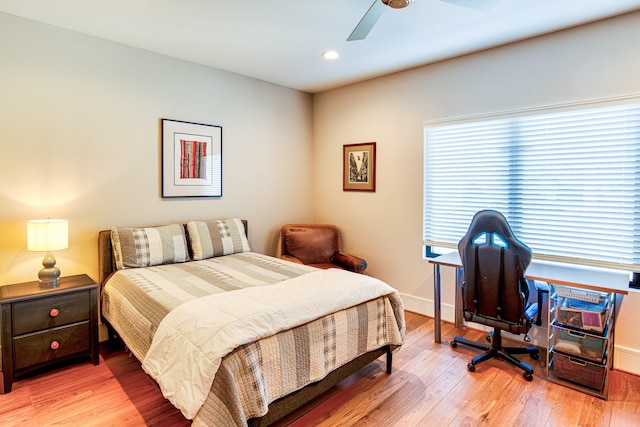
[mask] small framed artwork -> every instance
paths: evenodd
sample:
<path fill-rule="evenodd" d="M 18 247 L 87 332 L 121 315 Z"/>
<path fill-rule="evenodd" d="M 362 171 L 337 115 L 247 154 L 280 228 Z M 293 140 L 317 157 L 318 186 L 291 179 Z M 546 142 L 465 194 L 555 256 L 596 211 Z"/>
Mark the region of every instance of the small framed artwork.
<path fill-rule="evenodd" d="M 222 197 L 222 127 L 218 126 L 171 120 L 162 119 L 162 197 Z"/>
<path fill-rule="evenodd" d="M 376 142 L 370 142 L 368 143 L 352 144 L 343 146 L 343 191 L 375 191 L 376 183 Z"/>

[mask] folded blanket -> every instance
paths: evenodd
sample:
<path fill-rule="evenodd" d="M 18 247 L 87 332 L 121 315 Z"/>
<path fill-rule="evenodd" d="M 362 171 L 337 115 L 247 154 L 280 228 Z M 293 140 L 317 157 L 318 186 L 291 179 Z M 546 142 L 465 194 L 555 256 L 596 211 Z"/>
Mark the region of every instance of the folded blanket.
<path fill-rule="evenodd" d="M 275 284 L 212 295 L 186 302 L 170 312 L 161 323 L 142 365 L 144 370 L 157 381 L 165 397 L 173 403 L 187 418 L 192 419 L 205 401 L 223 357 L 239 346 L 303 324 L 329 314 L 385 295 L 389 296 L 397 315 L 400 340 L 389 344 L 400 345 L 404 334 L 404 324 L 402 313 L 402 303 L 396 290 L 381 281 L 372 277 L 334 269 L 313 272 Z"/>

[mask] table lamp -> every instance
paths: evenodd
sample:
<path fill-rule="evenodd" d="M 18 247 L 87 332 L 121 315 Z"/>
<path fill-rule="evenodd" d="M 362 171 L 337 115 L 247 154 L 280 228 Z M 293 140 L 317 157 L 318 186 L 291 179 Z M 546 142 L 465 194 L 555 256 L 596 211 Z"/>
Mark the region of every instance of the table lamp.
<path fill-rule="evenodd" d="M 52 251 L 56 250 L 60 250 L 68 248 L 68 221 L 59 219 L 48 219 L 44 220 L 30 220 L 27 224 L 27 249 L 30 251 L 45 251 L 46 253 L 42 263 L 44 267 L 40 270 L 38 274 L 40 285 L 44 287 L 56 287 L 60 276 L 60 270 L 55 265 L 56 261 Z"/>

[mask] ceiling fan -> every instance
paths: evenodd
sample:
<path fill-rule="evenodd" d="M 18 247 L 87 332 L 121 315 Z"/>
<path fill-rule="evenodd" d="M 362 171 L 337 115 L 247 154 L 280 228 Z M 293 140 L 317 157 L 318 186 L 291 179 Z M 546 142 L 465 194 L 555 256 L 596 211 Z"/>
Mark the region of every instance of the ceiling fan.
<path fill-rule="evenodd" d="M 364 40 L 378 20 L 387 9 L 389 7 L 396 9 L 406 8 L 414 0 L 374 0 L 373 4 L 365 14 L 346 41 Z M 446 2 L 483 11 L 488 11 L 500 0 L 439 0 Z"/>

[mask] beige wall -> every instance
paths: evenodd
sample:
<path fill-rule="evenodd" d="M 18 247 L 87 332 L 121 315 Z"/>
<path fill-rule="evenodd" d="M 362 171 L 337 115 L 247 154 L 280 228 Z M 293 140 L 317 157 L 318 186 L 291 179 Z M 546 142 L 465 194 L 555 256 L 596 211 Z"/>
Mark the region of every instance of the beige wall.
<path fill-rule="evenodd" d="M 346 249 L 367 259 L 369 273 L 386 281 L 400 290 L 408 308 L 429 314 L 433 313 L 433 269 L 422 257 L 422 215 L 423 123 L 440 119 L 490 113 L 596 99 L 640 94 L 640 56 L 637 49 L 640 36 L 640 12 L 629 15 L 439 63 L 322 93 L 314 97 L 314 151 L 316 182 L 315 211 L 316 221 L 336 223 L 345 230 Z M 377 191 L 373 193 L 342 192 L 341 145 L 377 141 Z M 640 373 L 640 334 L 636 329 L 637 318 L 631 314 L 640 312 L 640 294 L 634 294 L 624 301 L 619 319 L 616 359 L 617 366 Z M 453 320 L 453 273 L 445 272 L 443 317 Z"/>
<path fill-rule="evenodd" d="M 0 15 L 0 284 L 33 280 L 41 266 L 43 254 L 26 252 L 26 223 L 28 219 L 61 217 L 70 220 L 69 249 L 55 253 L 63 275 L 86 273 L 97 279 L 97 231 L 111 226 L 160 224 L 175 221 L 227 217 L 248 218 L 251 247 L 259 252 L 275 254 L 278 229 L 284 222 L 312 220 L 311 179 L 309 159 L 311 154 L 312 108 L 311 95 L 246 77 L 201 66 L 6 15 Z M 223 126 L 223 198 L 161 199 L 160 194 L 159 118 L 167 118 Z"/>

